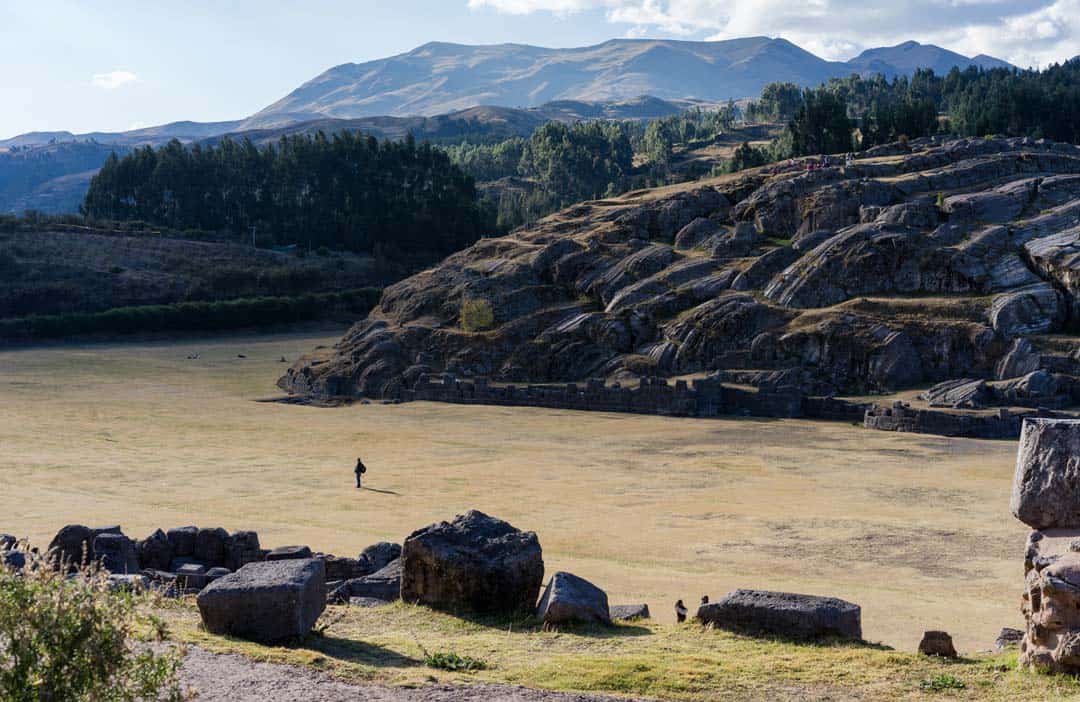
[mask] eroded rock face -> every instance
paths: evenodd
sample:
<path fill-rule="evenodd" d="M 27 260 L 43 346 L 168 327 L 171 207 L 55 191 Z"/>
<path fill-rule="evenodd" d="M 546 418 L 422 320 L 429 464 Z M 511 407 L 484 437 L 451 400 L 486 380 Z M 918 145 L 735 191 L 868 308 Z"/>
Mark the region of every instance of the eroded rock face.
<path fill-rule="evenodd" d="M 1066 528 L 1080 528 L 1080 420 L 1060 419 L 1027 419 L 1023 425 L 1010 504 L 1011 511 L 1016 518 L 1035 529 Z"/>
<path fill-rule="evenodd" d="M 532 611 L 536 604 L 544 574 L 541 548 L 535 532 L 522 532 L 506 522 L 473 510 L 448 522 L 434 524 L 413 533 L 404 541 L 401 560 L 402 571 L 401 596 L 403 600 L 453 612 L 507 614 Z"/>
<path fill-rule="evenodd" d="M 1023 611 L 1027 620 L 1027 629 L 1021 645 L 1020 664 L 1048 672 L 1074 674 L 1080 672 L 1080 553 L 1070 552 L 1061 555 L 1051 562 L 1040 563 L 1028 572 L 1026 590 L 1023 601 Z"/>
<path fill-rule="evenodd" d="M 577 206 L 503 238 L 482 240 L 428 270 L 387 288 L 378 306 L 336 345 L 300 360 L 278 383 L 286 390 L 302 394 L 401 397 L 422 375 L 448 374 L 507 382 L 582 382 L 589 379 L 626 380 L 727 370 L 795 373 L 817 392 L 843 394 L 878 392 L 960 378 L 1009 380 L 1039 370 L 1062 374 L 1041 350 L 1023 344 L 1078 325 L 1080 314 L 1080 147 L 1028 139 L 962 139 L 944 142 L 922 139 L 909 150 L 881 148 L 847 166 L 773 175 L 767 169 Z M 491 303 L 495 325 L 481 334 L 461 329 L 461 301 L 478 298 Z M 1070 341 L 1063 357 L 1080 350 L 1080 341 Z"/>

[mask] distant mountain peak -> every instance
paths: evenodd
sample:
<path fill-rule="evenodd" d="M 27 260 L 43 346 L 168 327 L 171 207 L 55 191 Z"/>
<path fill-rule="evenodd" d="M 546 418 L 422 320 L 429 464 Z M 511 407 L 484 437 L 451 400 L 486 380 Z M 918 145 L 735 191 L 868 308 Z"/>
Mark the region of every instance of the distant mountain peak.
<path fill-rule="evenodd" d="M 350 119 L 371 116 L 434 116 L 482 105 L 528 108 L 558 100 L 611 101 L 647 94 L 666 100 L 691 99 L 707 103 L 756 96 L 767 83 L 778 81 L 810 86 L 855 72 L 862 74 L 909 75 L 919 68 L 930 68 L 939 74 L 973 65 L 988 68 L 1009 65 L 991 57 L 969 58 L 937 46 L 908 41 L 891 47 L 869 49 L 848 62 L 826 61 L 782 37 L 754 36 L 721 41 L 616 38 L 592 46 L 556 49 L 522 44 L 467 45 L 444 42 L 428 42 L 407 53 L 369 62 L 344 64 L 328 70 L 253 116 L 257 121 L 288 114 Z"/>

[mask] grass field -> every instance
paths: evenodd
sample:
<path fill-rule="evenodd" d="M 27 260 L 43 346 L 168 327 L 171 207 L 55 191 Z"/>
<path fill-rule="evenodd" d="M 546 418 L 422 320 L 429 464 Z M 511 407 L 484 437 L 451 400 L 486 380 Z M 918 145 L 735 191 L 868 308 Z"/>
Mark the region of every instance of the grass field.
<path fill-rule="evenodd" d="M 277 392 L 273 381 L 297 355 L 332 340 L 304 335 L 125 345 L 34 348 L 0 353 L 1 529 L 44 543 L 64 523 L 121 524 L 129 535 L 142 538 L 154 528 L 190 524 L 259 530 L 264 546 L 306 542 L 316 549 L 350 556 L 376 540 L 401 540 L 413 529 L 475 507 L 539 533 L 549 571 L 568 569 L 605 587 L 613 603 L 648 602 L 661 626 L 670 622 L 674 599 L 695 603 L 704 592 L 715 598 L 736 587 L 759 587 L 837 596 L 862 604 L 865 638 L 911 652 L 924 629 L 947 629 L 965 654 L 989 648 L 1001 626 L 1018 626 L 1025 529 L 1007 513 L 1015 446 L 1011 444 L 872 432 L 847 424 L 752 420 L 698 420 L 515 408 L 469 407 L 422 403 L 326 409 L 252 402 Z M 367 491 L 353 490 L 352 465 L 359 454 L 369 467 Z"/>

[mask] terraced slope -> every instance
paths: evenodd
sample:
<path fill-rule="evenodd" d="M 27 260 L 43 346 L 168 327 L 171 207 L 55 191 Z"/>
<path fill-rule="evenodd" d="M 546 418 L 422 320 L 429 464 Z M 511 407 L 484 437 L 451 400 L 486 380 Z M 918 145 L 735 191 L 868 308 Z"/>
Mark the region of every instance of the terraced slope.
<path fill-rule="evenodd" d="M 624 382 L 647 376 L 675 377 L 717 371 L 729 382 L 795 386 L 807 394 L 856 394 L 889 391 L 958 378 L 1017 379 L 1003 395 L 1013 404 L 1039 404 L 1043 396 L 1071 396 L 1080 367 L 1074 358 L 1080 344 L 1060 334 L 1080 322 L 1080 147 L 1025 139 L 978 139 L 882 146 L 848 165 L 807 170 L 802 162 L 579 205 L 504 238 L 483 240 L 432 268 L 388 288 L 376 310 L 336 345 L 296 364 L 279 383 L 285 389 L 304 394 L 395 397 L 427 372 L 519 382 L 578 381 L 595 377 Z M 459 317 L 463 298 L 488 300 L 495 322 L 487 331 L 463 331 Z"/>

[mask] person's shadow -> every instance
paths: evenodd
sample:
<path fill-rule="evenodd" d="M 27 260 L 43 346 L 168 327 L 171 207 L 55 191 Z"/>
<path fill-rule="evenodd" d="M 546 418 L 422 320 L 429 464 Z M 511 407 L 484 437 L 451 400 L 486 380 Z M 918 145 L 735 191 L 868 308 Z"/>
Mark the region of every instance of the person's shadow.
<path fill-rule="evenodd" d="M 400 496 L 400 493 L 394 491 L 377 489 L 369 487 L 364 487 L 361 489 L 381 494 L 387 494 L 396 496 Z"/>

